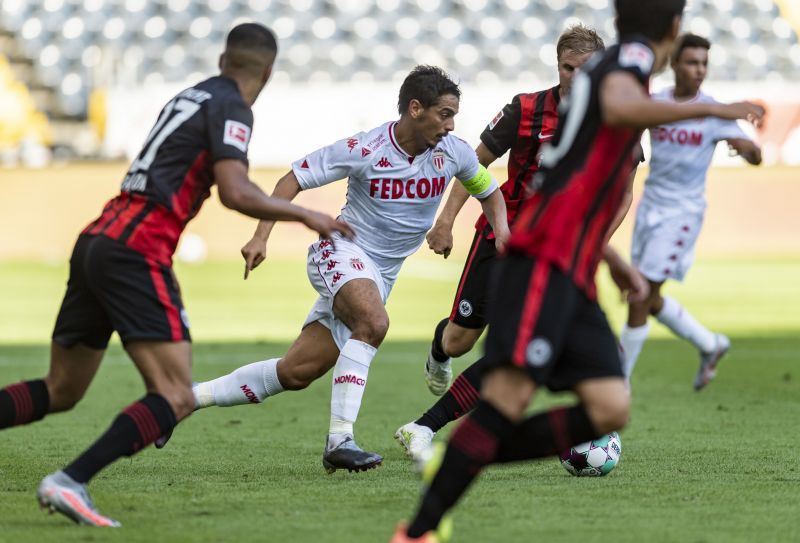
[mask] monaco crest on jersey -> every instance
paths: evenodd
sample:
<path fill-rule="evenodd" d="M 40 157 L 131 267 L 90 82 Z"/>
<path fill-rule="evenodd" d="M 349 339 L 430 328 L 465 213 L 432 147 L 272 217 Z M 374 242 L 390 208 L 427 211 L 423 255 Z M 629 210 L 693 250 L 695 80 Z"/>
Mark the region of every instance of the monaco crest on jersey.
<path fill-rule="evenodd" d="M 438 148 L 433 151 L 432 156 L 433 163 L 436 170 L 440 172 L 443 171 L 445 164 L 445 158 L 444 151 Z"/>
<path fill-rule="evenodd" d="M 358 258 L 355 257 L 350 259 L 350 261 L 351 267 L 357 270 L 364 270 L 365 266 L 363 262 Z"/>

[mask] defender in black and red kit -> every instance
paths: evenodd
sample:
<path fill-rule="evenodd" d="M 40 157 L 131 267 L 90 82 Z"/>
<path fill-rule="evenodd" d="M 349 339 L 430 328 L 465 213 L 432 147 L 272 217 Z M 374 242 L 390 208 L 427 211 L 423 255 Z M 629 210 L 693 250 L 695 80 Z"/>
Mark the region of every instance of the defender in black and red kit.
<path fill-rule="evenodd" d="M 417 420 L 405 424 L 395 432 L 395 437 L 412 459 L 419 460 L 428 451 L 433 435 L 450 422 L 469 412 L 478 401 L 481 378 L 487 359 L 480 358 L 460 374 L 449 388 L 451 373 L 451 357 L 462 356 L 472 349 L 486 326 L 491 272 L 498 256 L 492 229 L 482 215 L 476 223 L 476 233 L 456 293 L 451 315 L 437 325 L 425 368 L 426 381 L 431 392 L 438 395 L 448 391 Z M 518 95 L 496 115 L 481 135 L 481 143 L 476 150 L 480 161 L 487 165 L 510 150 L 508 166 L 508 181 L 501 187 L 506 201 L 509 224 L 513 223 L 524 200 L 531 196 L 530 187 L 541 162 L 543 146 L 552 141 L 559 123 L 559 104 L 568 96 L 575 73 L 595 52 L 603 50 L 605 44 L 595 31 L 582 25 L 574 25 L 563 32 L 556 45 L 559 85 L 543 91 Z M 429 245 L 437 253 L 447 255 L 452 245 L 453 220 L 467 198 L 455 186 L 443 211 L 428 236 Z M 620 289 L 638 293 L 637 285 L 645 289 L 644 279 L 609 246 L 604 256 Z"/>
<path fill-rule="evenodd" d="M 124 179 L 120 194 L 106 205 L 101 216 L 84 229 L 74 247 L 67 290 L 53 331 L 50 372 L 44 379 L 22 382 L 0 390 L 0 429 L 37 421 L 47 414 L 69 410 L 81 399 L 98 369 L 112 333 L 116 330 L 146 383 L 147 395 L 121 412 L 104 435 L 68 466 L 44 478 L 37 493 L 40 504 L 81 524 L 116 527 L 119 523 L 96 512 L 85 486 L 94 475 L 120 457 L 132 455 L 166 434 L 195 408 L 191 387 L 191 350 L 188 324 L 170 262 L 185 225 L 197 214 L 215 183 L 223 205 L 255 218 L 300 221 L 326 238 L 334 232 L 352 235 L 350 227 L 329 217 L 267 196 L 248 178 L 247 150 L 253 123 L 251 107 L 270 76 L 277 51 L 276 39 L 268 28 L 251 22 L 235 27 L 228 35 L 225 51 L 220 58 L 220 74 L 180 93 L 166 105 Z"/>
<path fill-rule="evenodd" d="M 480 402 L 451 435 L 447 450 L 412 523 L 397 529 L 391 543 L 435 540 L 432 531 L 487 464 L 541 458 L 623 427 L 627 419 L 629 406 L 617 344 L 595 297 L 594 274 L 607 240 L 627 210 L 623 203 L 642 129 L 675 120 L 709 116 L 760 120 L 764 110 L 752 104 L 673 104 L 652 102 L 647 93 L 650 75 L 664 67 L 679 31 L 685 0 L 615 0 L 620 43 L 589 60 L 575 77 L 566 113 L 550 147 L 544 153 L 542 170 L 534 179 L 535 194 L 525 202 L 512 230 L 507 256 L 501 260 L 492 296 L 486 354 L 488 365 L 483 377 Z M 573 389 L 581 402 L 573 407 L 559 407 L 524 419 L 525 411 L 539 386 L 555 390 Z"/>

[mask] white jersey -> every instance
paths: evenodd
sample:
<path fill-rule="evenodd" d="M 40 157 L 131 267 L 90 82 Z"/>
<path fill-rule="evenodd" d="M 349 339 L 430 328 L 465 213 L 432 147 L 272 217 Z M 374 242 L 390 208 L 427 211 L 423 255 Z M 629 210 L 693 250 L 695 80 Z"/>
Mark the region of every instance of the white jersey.
<path fill-rule="evenodd" d="M 707 117 L 676 122 L 650 129 L 651 151 L 650 172 L 645 183 L 643 200 L 658 207 L 698 213 L 702 213 L 706 206 L 704 195 L 706 175 L 717 143 L 722 140 L 734 138 L 750 139 L 739 126 L 736 121 L 724 120 L 713 117 Z M 675 102 L 673 87 L 652 95 L 653 100 Z M 717 103 L 711 96 L 699 91 L 697 96 L 688 103 Z"/>
<path fill-rule="evenodd" d="M 399 146 L 394 135 L 395 122 L 390 122 L 367 132 L 362 132 L 315 151 L 293 163 L 292 168 L 302 189 L 317 187 L 348 177 L 346 202 L 341 212 L 341 218 L 356 230 L 355 242 L 385 271 L 397 270 L 402 260 L 418 248 L 433 223 L 437 209 L 449 182 L 454 177 L 465 182 L 474 177 L 480 166 L 474 151 L 466 142 L 452 135 L 445 136 L 436 147 L 414 157 L 409 156 Z M 493 178 L 491 186 L 475 197 L 482 199 L 490 195 L 498 186 Z"/>

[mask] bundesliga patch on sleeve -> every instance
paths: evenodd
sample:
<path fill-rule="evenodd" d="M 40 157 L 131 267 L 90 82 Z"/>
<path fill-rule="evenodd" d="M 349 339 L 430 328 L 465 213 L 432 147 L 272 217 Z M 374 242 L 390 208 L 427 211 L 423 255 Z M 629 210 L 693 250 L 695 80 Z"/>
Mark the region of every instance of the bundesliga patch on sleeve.
<path fill-rule="evenodd" d="M 654 53 L 646 46 L 640 43 L 633 42 L 621 44 L 619 56 L 619 64 L 624 67 L 635 67 L 645 74 L 650 74 L 652 70 L 654 62 Z"/>
<path fill-rule="evenodd" d="M 503 118 L 504 114 L 502 110 L 493 118 L 493 120 L 489 123 L 488 127 L 491 131 L 500 121 Z"/>
<path fill-rule="evenodd" d="M 251 131 L 250 127 L 243 123 L 233 120 L 226 120 L 224 128 L 224 132 L 223 143 L 235 147 L 244 153 L 247 152 Z"/>

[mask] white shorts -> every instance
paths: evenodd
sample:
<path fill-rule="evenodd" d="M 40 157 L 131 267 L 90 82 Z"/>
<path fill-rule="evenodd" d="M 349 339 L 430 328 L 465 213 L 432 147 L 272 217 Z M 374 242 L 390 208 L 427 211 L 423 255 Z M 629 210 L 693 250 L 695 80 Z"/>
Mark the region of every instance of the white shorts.
<path fill-rule="evenodd" d="M 307 271 L 310 282 L 319 295 L 304 323 L 303 328 L 314 322 L 319 322 L 331 331 L 334 340 L 340 351 L 353 332 L 333 314 L 334 298 L 343 285 L 354 279 L 368 279 L 373 281 L 377 286 L 383 302 L 385 305 L 393 285 L 384 278 L 378 266 L 360 247 L 349 241 L 336 237 L 335 242 L 335 249 L 329 240 L 319 240 L 309 247 L 307 265 Z"/>
<path fill-rule="evenodd" d="M 632 262 L 646 278 L 653 282 L 662 282 L 668 279 L 682 281 L 694 260 L 694 249 L 703 221 L 703 213 L 693 213 L 680 210 L 661 208 L 642 202 L 637 211 L 631 250 Z"/>

